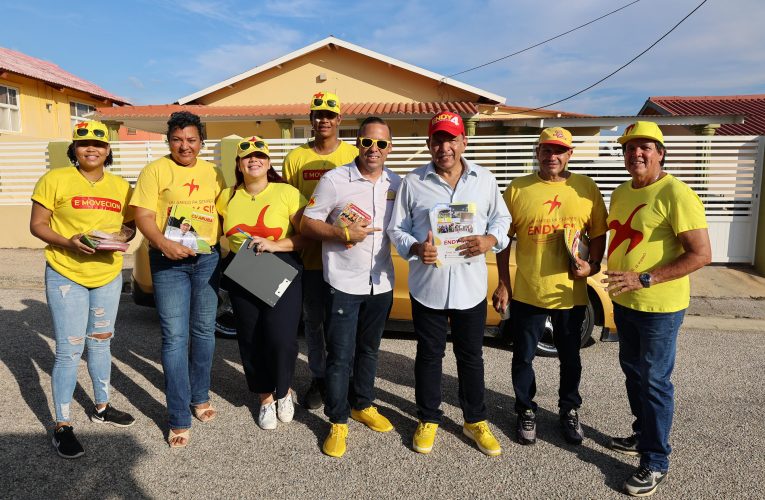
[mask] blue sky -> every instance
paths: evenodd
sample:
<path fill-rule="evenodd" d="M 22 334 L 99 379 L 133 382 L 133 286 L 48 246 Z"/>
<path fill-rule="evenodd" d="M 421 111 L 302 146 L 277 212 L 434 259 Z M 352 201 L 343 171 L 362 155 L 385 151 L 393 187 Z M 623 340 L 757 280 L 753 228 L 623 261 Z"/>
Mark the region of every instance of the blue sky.
<path fill-rule="evenodd" d="M 88 4 L 88 9 L 77 7 L 77 2 L 41 1 L 7 3 L 4 7 L 0 45 L 52 62 L 137 104 L 159 104 L 173 101 L 330 35 L 447 76 L 519 50 L 597 17 L 631 1 L 579 0 L 572 2 L 543 2 L 524 0 L 341 2 L 320 0 L 207 1 L 139 0 Z M 765 7 L 762 0 L 711 0 L 649 53 L 595 89 L 553 108 L 575 112 L 609 115 L 635 114 L 649 95 L 707 95 L 765 93 Z M 506 98 L 509 105 L 538 106 L 553 102 L 590 85 L 643 51 L 702 0 L 640 0 L 637 4 L 581 30 L 509 59 L 455 78 Z"/>

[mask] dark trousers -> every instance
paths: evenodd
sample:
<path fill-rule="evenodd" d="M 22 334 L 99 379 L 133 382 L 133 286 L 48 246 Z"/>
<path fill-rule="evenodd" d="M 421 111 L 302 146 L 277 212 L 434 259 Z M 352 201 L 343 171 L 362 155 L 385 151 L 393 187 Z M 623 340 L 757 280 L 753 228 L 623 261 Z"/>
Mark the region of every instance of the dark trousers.
<path fill-rule="evenodd" d="M 326 393 L 325 412 L 331 423 L 346 423 L 350 414 L 350 406 L 348 398 L 349 378 L 352 367 L 354 399 L 353 404 L 355 409 L 362 410 L 372 405 L 374 398 L 374 383 L 376 375 L 379 348 L 386 321 L 392 303 L 393 291 L 374 295 L 353 295 L 331 288 L 327 302 L 326 324 L 327 362 L 325 375 Z"/>
<path fill-rule="evenodd" d="M 580 356 L 581 328 L 585 315 L 586 306 L 576 306 L 570 309 L 545 309 L 514 300 L 511 304 L 511 315 L 513 339 L 512 377 L 516 401 L 515 406 L 516 412 L 520 413 L 527 409 L 537 410 L 537 404 L 533 400 L 536 393 L 535 375 L 532 364 L 535 356 L 537 345 L 544 331 L 547 316 L 551 318 L 554 333 L 553 337 L 560 363 L 559 408 L 561 412 L 580 408 L 582 401 L 579 390 L 582 369 Z"/>
<path fill-rule="evenodd" d="M 285 397 L 291 385 L 298 351 L 297 334 L 302 298 L 301 277 L 300 272 L 281 297 L 275 306 L 270 306 L 227 278 L 221 284 L 228 290 L 235 318 L 238 342 L 245 376 L 249 390 L 258 394 L 274 392 L 277 398 Z M 281 259 L 300 270 L 302 266 L 298 258 L 290 253 L 274 253 Z"/>
<path fill-rule="evenodd" d="M 472 423 L 486 420 L 484 373 L 482 350 L 486 316 L 486 298 L 470 309 L 431 309 L 421 304 L 411 296 L 413 323 L 417 340 L 417 350 L 415 364 L 415 393 L 419 420 L 424 422 L 441 423 L 443 414 L 440 408 L 441 398 L 442 360 L 446 351 L 447 329 L 450 323 L 454 352 L 457 364 L 459 391 L 459 400 L 465 422 Z"/>

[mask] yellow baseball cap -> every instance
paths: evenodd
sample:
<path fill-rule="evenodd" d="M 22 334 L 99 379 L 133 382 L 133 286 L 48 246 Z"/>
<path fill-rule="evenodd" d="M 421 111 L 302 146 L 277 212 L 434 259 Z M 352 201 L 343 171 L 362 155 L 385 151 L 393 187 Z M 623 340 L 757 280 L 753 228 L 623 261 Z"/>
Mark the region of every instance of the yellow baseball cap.
<path fill-rule="evenodd" d="M 657 141 L 664 145 L 664 137 L 659 127 L 655 122 L 645 121 L 636 121 L 635 123 L 627 127 L 622 136 L 617 139 L 618 143 L 623 145 L 633 139 L 648 139 Z"/>
<path fill-rule="evenodd" d="M 251 138 L 245 139 L 237 145 L 237 155 L 240 159 L 255 152 L 261 152 L 270 158 L 269 148 L 266 142 L 261 138 L 257 136 L 252 136 Z"/>
<path fill-rule="evenodd" d="M 538 144 L 554 144 L 566 147 L 566 148 L 573 149 L 573 140 L 571 132 L 564 128 L 558 127 L 549 127 L 551 128 L 546 128 L 540 133 Z"/>
<path fill-rule="evenodd" d="M 97 121 L 83 121 L 76 124 L 73 129 L 72 138 L 73 141 L 88 140 L 96 140 L 109 144 L 109 131 L 104 123 Z"/>
<path fill-rule="evenodd" d="M 329 92 L 321 91 L 312 96 L 310 104 L 310 111 L 327 110 L 335 113 L 340 114 L 340 102 L 337 95 Z"/>

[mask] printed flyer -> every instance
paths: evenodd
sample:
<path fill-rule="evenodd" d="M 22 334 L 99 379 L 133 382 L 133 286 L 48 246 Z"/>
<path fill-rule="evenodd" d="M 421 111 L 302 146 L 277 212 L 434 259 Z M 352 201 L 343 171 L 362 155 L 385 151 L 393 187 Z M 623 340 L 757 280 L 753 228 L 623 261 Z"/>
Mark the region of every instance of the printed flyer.
<path fill-rule="evenodd" d="M 212 250 L 208 242 L 199 236 L 199 234 L 210 234 L 214 220 L 212 215 L 206 213 L 195 211 L 190 206 L 177 204 L 172 207 L 170 212 L 164 234 L 166 238 L 179 243 L 191 249 L 200 254 L 209 254 Z"/>
<path fill-rule="evenodd" d="M 482 255 L 468 257 L 462 256 L 456 248 L 463 244 L 459 238 L 476 234 L 474 226 L 476 207 L 475 203 L 444 203 L 435 205 L 431 212 L 431 225 L 434 241 L 438 254 L 436 265 L 439 267 L 478 261 L 482 258 Z"/>

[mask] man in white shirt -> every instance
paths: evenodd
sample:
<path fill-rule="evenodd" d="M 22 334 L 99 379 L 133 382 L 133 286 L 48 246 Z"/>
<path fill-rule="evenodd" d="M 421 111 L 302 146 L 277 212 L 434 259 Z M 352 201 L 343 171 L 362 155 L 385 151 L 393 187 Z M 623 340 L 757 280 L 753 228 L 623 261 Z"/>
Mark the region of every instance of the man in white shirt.
<path fill-rule="evenodd" d="M 487 170 L 461 157 L 467 146 L 463 120 L 456 113 L 442 112 L 431 118 L 427 143 L 432 158 L 431 162 L 410 172 L 402 181 L 388 233 L 399 254 L 409 260 L 409 286 L 412 304 L 412 316 L 418 344 L 415 365 L 415 390 L 419 424 L 413 439 L 413 449 L 421 453 L 429 453 L 432 449 L 437 429 L 442 420 L 441 401 L 442 360 L 445 350 L 447 331 L 450 322 L 459 380 L 459 399 L 465 421 L 463 433 L 474 440 L 482 452 L 490 456 L 501 455 L 501 448 L 488 427 L 484 397 L 484 372 L 482 349 L 486 316 L 487 270 L 484 254 L 489 251 L 499 252 L 507 246 L 510 216 L 493 175 Z M 434 245 L 431 215 L 436 205 L 452 204 L 455 214 L 469 210 L 471 235 L 458 238 L 461 243 L 456 249 L 466 258 L 463 263 L 449 263 L 436 267 L 438 252 Z"/>
<path fill-rule="evenodd" d="M 390 220 L 394 201 L 401 181 L 398 175 L 383 166 L 391 147 L 390 129 L 382 119 L 370 116 L 361 124 L 356 143 L 360 153 L 354 161 L 327 172 L 320 180 L 305 210 L 300 229 L 306 237 L 322 241 L 322 255 L 324 278 L 329 287 L 326 327 L 327 363 L 325 374 L 326 397 L 325 412 L 332 425 L 321 450 L 329 456 L 340 457 L 345 453 L 349 416 L 378 432 L 389 432 L 394 426 L 372 406 L 379 345 L 393 297 L 393 267 L 388 236 L 383 230 Z M 348 398 L 349 376 L 352 372 L 354 395 L 351 408 Z"/>

